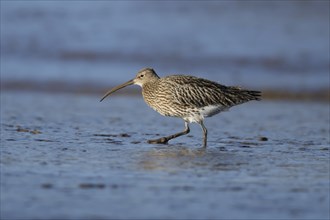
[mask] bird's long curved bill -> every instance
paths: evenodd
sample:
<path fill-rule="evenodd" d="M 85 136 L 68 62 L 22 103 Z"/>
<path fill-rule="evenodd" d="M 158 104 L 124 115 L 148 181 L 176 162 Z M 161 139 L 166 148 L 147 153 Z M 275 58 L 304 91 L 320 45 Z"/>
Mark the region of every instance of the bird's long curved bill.
<path fill-rule="evenodd" d="M 117 86 L 110 90 L 101 98 L 100 102 L 104 100 L 106 97 L 120 89 L 121 89 L 129 85 L 130 85 L 134 84 L 134 80 L 133 79 L 129 81 Z"/>

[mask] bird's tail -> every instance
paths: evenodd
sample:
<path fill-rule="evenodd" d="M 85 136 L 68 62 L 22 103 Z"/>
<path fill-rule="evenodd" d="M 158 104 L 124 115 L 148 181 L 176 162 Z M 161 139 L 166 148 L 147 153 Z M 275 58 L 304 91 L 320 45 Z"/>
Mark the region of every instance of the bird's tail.
<path fill-rule="evenodd" d="M 247 90 L 242 90 L 243 93 L 245 98 L 249 101 L 252 100 L 257 100 L 257 101 L 261 100 L 261 91 Z"/>
<path fill-rule="evenodd" d="M 235 104 L 239 104 L 250 101 L 255 100 L 259 101 L 260 99 L 261 101 L 261 91 L 247 90 L 243 89 L 239 87 L 230 87 L 230 89 L 232 92 L 232 100 L 233 100 Z"/>

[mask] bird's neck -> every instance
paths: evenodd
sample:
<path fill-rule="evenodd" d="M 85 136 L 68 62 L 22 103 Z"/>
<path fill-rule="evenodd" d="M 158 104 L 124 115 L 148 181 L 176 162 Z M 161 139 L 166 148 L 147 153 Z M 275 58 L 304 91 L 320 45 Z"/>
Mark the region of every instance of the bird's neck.
<path fill-rule="evenodd" d="M 156 77 L 152 79 L 147 82 L 145 82 L 142 86 L 143 89 L 148 89 L 152 88 L 157 87 L 159 78 L 156 78 Z"/>

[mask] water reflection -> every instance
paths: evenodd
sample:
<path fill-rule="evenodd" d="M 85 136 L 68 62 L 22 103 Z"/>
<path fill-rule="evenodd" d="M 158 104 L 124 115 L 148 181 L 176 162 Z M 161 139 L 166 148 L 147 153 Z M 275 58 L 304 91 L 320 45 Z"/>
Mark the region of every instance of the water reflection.
<path fill-rule="evenodd" d="M 224 147 L 212 148 L 194 148 L 182 145 L 165 145 L 163 146 L 158 146 L 151 149 L 143 154 L 139 163 L 140 168 L 147 170 L 155 170 L 172 172 L 176 172 L 186 170 L 206 170 L 219 171 L 238 170 L 243 165 L 247 164 L 247 159 L 245 163 L 242 157 L 234 153 L 227 151 Z"/>

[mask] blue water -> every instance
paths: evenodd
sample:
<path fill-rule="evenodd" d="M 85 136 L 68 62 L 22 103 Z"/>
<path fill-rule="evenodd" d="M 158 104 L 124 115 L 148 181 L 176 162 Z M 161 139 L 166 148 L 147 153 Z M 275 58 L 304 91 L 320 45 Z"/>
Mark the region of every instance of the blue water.
<path fill-rule="evenodd" d="M 46 81 L 79 82 L 91 82 L 106 85 L 112 85 L 131 79 L 139 69 L 149 66 L 154 68 L 161 76 L 175 73 L 190 74 L 211 79 L 225 84 L 249 86 L 259 88 L 278 88 L 311 89 L 328 87 L 329 75 L 329 1 L 295 1 L 247 2 L 241 1 L 177 2 L 123 1 L 125 2 L 109 1 L 1 1 L 1 81 L 30 80 L 42 83 Z"/>

